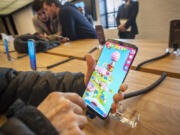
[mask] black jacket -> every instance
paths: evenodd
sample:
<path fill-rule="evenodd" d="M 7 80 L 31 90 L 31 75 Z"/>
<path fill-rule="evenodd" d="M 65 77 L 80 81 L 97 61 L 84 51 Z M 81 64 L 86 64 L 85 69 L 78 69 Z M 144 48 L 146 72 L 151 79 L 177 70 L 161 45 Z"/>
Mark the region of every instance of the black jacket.
<path fill-rule="evenodd" d="M 71 41 L 72 40 L 84 39 L 91 38 L 97 38 L 96 32 L 92 25 L 89 22 L 77 9 L 69 5 L 65 5 L 60 8 L 59 15 L 60 22 L 62 26 L 62 35 L 66 37 L 69 37 Z"/>
<path fill-rule="evenodd" d="M 138 12 L 139 7 L 139 3 L 137 1 L 135 2 L 131 1 L 129 6 L 128 13 L 125 13 L 124 6 L 125 8 L 125 4 L 123 4 L 119 7 L 116 19 L 117 26 L 121 25 L 120 24 L 120 21 L 118 20 L 123 19 L 127 19 L 127 21 L 125 25 L 126 30 L 127 29 L 131 26 L 132 27 L 131 32 L 134 34 L 138 34 L 138 28 L 136 23 L 136 19 Z M 127 17 L 124 17 L 124 14 L 128 14 L 126 15 L 125 16 Z"/>
<path fill-rule="evenodd" d="M 0 112 L 1 114 L 5 113 L 10 118 L 0 129 L 0 135 L 7 135 L 5 134 L 12 135 L 10 134 L 17 135 L 54 135 L 58 135 L 58 133 L 54 127 L 51 124 L 35 107 L 39 105 L 46 96 L 50 93 L 54 91 L 69 92 L 77 92 L 81 97 L 84 92 L 85 88 L 84 79 L 84 75 L 81 73 L 71 73 L 69 72 L 55 73 L 47 71 L 41 72 L 29 71 L 31 72 L 18 72 L 12 69 L 0 68 Z"/>

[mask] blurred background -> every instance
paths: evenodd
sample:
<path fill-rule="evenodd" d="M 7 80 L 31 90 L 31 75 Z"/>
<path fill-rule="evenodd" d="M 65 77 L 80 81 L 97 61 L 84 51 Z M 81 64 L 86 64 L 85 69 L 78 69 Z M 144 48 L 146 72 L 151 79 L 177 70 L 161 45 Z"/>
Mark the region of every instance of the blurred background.
<path fill-rule="evenodd" d="M 136 37 L 136 39 L 151 39 L 168 40 L 169 36 L 169 26 L 170 20 L 176 19 L 180 19 L 180 0 L 139 0 L 139 12 L 137 18 L 137 22 L 139 33 Z M 17 35 L 29 33 L 34 33 L 35 31 L 34 26 L 33 28 L 32 18 L 34 14 L 32 10 L 32 4 L 33 0 L 0 0 L 0 33 L 4 33 L 13 35 Z M 122 4 L 122 0 L 60 0 L 62 4 L 68 1 L 72 3 L 77 7 L 83 7 L 87 13 L 92 16 L 94 21 L 94 25 L 100 24 L 104 27 L 106 38 L 118 38 L 118 32 L 115 19 L 117 15 L 118 7 Z"/>

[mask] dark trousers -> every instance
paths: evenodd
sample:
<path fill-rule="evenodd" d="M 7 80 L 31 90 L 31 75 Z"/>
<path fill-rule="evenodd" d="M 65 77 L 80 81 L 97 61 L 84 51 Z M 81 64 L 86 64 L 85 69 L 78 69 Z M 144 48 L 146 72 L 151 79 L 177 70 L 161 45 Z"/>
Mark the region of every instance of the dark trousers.
<path fill-rule="evenodd" d="M 135 39 L 135 34 L 134 34 L 131 32 L 120 32 L 120 30 L 118 34 L 120 39 Z"/>

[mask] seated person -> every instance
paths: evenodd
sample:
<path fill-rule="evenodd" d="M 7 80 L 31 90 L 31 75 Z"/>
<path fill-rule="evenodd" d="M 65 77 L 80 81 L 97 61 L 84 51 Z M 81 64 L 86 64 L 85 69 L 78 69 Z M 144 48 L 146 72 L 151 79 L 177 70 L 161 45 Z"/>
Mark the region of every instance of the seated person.
<path fill-rule="evenodd" d="M 90 54 L 86 58 L 88 68 L 85 80 L 83 73 L 73 73 L 67 72 L 59 73 L 55 73 L 47 71 L 41 72 L 19 72 L 12 69 L 4 68 L 0 68 L 0 114 L 6 113 L 7 117 L 9 118 L 5 124 L 0 128 L 0 135 L 60 135 L 73 135 L 71 134 L 81 135 L 85 133 L 81 130 L 87 122 L 86 116 L 83 116 L 83 111 L 86 107 L 84 100 L 76 94 L 82 95 L 85 89 L 85 85 L 86 85 L 90 77 L 92 71 L 95 65 L 95 61 Z M 122 94 L 121 93 L 114 95 L 114 102 L 112 105 L 112 112 L 116 112 L 116 105 L 122 98 Z M 124 91 L 126 88 L 123 84 L 120 90 Z M 67 93 L 69 92 L 75 92 L 73 93 Z"/>
<path fill-rule="evenodd" d="M 71 38 L 70 39 L 70 40 L 74 40 L 92 38 L 97 38 L 96 32 L 92 25 L 88 22 L 88 21 L 77 9 L 72 6 L 68 4 L 67 4 L 63 6 L 60 4 L 59 0 L 45 0 L 43 4 L 44 9 L 49 17 L 51 18 L 55 18 L 58 17 L 61 25 L 62 25 L 62 36 Z"/>
<path fill-rule="evenodd" d="M 44 39 L 47 39 L 51 41 L 58 40 L 63 41 L 64 43 L 65 38 L 60 37 L 61 35 L 61 25 L 58 20 L 58 18 L 55 18 L 51 19 L 47 16 L 45 11 L 43 9 L 43 0 L 35 0 L 32 5 L 32 8 L 35 13 L 36 11 L 36 16 L 33 17 L 32 21 L 37 33 Z"/>
<path fill-rule="evenodd" d="M 89 22 L 93 25 L 93 20 L 92 16 L 86 13 L 84 8 L 82 8 L 81 6 L 77 8 L 80 12 L 80 13 L 84 15 Z"/>

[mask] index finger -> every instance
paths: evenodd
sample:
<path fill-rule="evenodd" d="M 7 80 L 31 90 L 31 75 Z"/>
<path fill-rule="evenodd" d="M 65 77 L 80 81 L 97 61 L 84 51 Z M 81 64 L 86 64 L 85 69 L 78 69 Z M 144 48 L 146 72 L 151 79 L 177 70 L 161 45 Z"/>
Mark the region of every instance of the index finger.
<path fill-rule="evenodd" d="M 81 98 L 78 94 L 74 93 L 64 93 L 64 97 L 68 99 L 74 103 L 78 105 L 84 109 L 86 108 L 86 104 L 82 97 Z"/>

